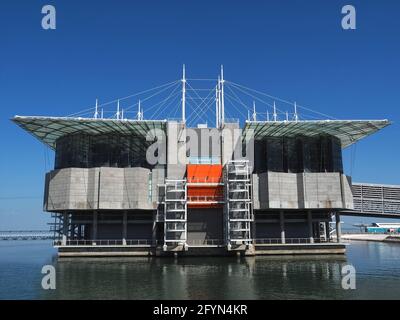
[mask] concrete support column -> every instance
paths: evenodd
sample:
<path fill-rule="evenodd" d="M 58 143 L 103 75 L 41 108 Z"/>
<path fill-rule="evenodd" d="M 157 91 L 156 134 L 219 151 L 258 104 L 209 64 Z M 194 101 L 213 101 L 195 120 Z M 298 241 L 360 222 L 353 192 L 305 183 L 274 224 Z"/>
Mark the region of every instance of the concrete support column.
<path fill-rule="evenodd" d="M 127 241 L 127 211 L 123 211 L 122 232 L 122 244 L 125 245 L 127 244 L 126 239 Z"/>
<path fill-rule="evenodd" d="M 328 242 L 330 239 L 330 226 L 329 222 L 325 222 L 325 226 L 326 238 Z"/>
<path fill-rule="evenodd" d="M 92 233 L 92 244 L 95 245 L 96 245 L 97 236 L 98 218 L 98 213 L 97 211 L 93 211 L 93 216 Z"/>
<path fill-rule="evenodd" d="M 341 241 L 341 231 L 340 216 L 339 212 L 335 212 L 336 228 L 337 242 L 340 243 Z"/>
<path fill-rule="evenodd" d="M 153 217 L 152 234 L 152 243 L 155 247 L 156 243 L 157 237 L 157 211 L 154 211 L 152 217 Z"/>
<path fill-rule="evenodd" d="M 251 222 L 251 234 L 252 244 L 254 245 L 256 242 L 256 238 L 257 234 L 256 231 L 256 227 L 255 214 L 253 210 L 253 222 Z"/>
<path fill-rule="evenodd" d="M 80 224 L 79 223 L 78 228 L 79 239 L 82 239 L 83 238 L 82 229 L 82 225 Z"/>
<path fill-rule="evenodd" d="M 280 213 L 280 227 L 281 237 L 281 241 L 284 245 L 285 241 L 285 233 L 284 216 L 284 211 L 281 210 Z"/>
<path fill-rule="evenodd" d="M 310 243 L 314 243 L 313 232 L 312 216 L 312 212 L 309 210 L 307 213 L 307 219 L 308 223 L 309 235 Z"/>
<path fill-rule="evenodd" d="M 69 225 L 68 227 L 69 220 L 68 218 L 68 214 L 69 213 L 65 212 L 63 214 L 63 227 L 62 240 L 62 244 L 63 246 L 67 245 L 67 241 L 68 229 Z"/>

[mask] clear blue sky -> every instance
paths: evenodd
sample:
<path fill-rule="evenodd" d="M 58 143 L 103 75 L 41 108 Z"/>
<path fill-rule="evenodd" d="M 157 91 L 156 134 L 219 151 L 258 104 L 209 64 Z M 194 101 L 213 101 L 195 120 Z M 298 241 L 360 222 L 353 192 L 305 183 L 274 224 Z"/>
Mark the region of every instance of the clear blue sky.
<path fill-rule="evenodd" d="M 391 119 L 395 124 L 358 143 L 352 173 L 355 181 L 375 183 L 400 184 L 399 157 L 400 83 L 400 2 L 391 0 L 335 1 L 257 1 L 207 0 L 185 1 L 170 0 L 146 1 L 43 1 L 1 0 L 0 7 L 0 129 L 2 140 L 0 163 L 0 229 L 45 228 L 48 215 L 42 213 L 42 200 L 45 171 L 51 170 L 54 154 L 8 120 L 15 115 L 68 115 L 92 104 L 96 97 L 106 101 L 177 79 L 183 62 L 187 65 L 189 74 L 198 77 L 215 77 L 220 64 L 224 64 L 226 78 L 301 104 L 342 119 Z M 44 31 L 41 27 L 41 7 L 46 4 L 53 4 L 57 10 L 57 31 Z M 357 30 L 345 31 L 341 28 L 341 7 L 346 4 L 353 4 L 357 11 Z M 350 173 L 350 151 L 345 152 L 345 170 Z"/>

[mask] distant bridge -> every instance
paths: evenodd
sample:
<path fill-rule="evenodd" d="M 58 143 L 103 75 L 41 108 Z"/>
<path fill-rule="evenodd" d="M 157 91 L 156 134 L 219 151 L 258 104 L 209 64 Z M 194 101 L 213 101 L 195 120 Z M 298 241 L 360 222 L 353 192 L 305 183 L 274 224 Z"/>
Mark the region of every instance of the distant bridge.
<path fill-rule="evenodd" d="M 0 231 L 0 240 L 42 240 L 53 239 L 54 237 L 54 233 L 47 230 L 31 230 L 17 231 L 7 230 L 5 231 Z"/>
<path fill-rule="evenodd" d="M 387 185 L 373 184 L 353 183 L 352 188 L 353 192 L 354 210 L 341 212 L 341 215 L 364 216 L 388 218 L 400 218 L 400 185 Z"/>

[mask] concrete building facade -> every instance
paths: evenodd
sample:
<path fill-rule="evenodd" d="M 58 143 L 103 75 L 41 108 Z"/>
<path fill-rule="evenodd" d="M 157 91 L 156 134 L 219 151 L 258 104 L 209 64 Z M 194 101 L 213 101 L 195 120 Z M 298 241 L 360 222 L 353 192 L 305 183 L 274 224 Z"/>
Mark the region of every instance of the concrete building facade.
<path fill-rule="evenodd" d="M 241 129 L 238 122 L 223 122 L 213 129 L 201 124 L 196 128 L 187 128 L 184 121 L 30 117 L 16 117 L 12 120 L 55 151 L 55 168 L 45 175 L 44 210 L 54 216 L 55 244 L 62 256 L 200 255 L 205 254 L 229 255 L 234 254 L 314 254 L 345 253 L 345 247 L 340 238 L 340 211 L 353 209 L 352 179 L 343 172 L 342 149 L 389 124 L 386 120 L 364 121 L 247 121 Z M 158 160 L 149 162 L 149 152 Z M 336 228 L 332 228 L 332 217 L 336 217 Z"/>

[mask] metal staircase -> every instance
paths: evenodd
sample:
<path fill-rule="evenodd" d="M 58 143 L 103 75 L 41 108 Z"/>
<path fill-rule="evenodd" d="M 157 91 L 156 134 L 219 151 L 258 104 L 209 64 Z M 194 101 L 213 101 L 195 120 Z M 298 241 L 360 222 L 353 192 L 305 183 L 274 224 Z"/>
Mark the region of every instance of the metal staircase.
<path fill-rule="evenodd" d="M 172 180 L 168 179 L 165 181 L 164 210 L 164 242 L 163 249 L 164 251 L 171 250 L 175 250 L 178 248 L 187 249 L 187 185 L 186 180 Z"/>
<path fill-rule="evenodd" d="M 52 222 L 48 222 L 47 224 L 48 224 L 50 228 L 50 232 L 52 232 L 55 241 L 61 241 L 63 233 L 63 214 L 57 213 L 51 213 Z"/>
<path fill-rule="evenodd" d="M 225 183 L 226 181 L 225 198 L 226 199 L 224 216 L 225 224 L 225 241 L 229 250 L 240 249 L 244 249 L 253 243 L 251 232 L 252 224 L 254 220 L 253 211 L 252 212 L 251 178 L 249 164 L 248 160 L 232 160 L 227 163 L 225 171 Z"/>
<path fill-rule="evenodd" d="M 75 234 L 74 233 L 74 229 L 73 231 L 71 222 L 72 218 L 72 215 L 68 213 L 69 214 L 64 215 L 64 213 L 53 213 L 52 212 L 51 217 L 53 220 L 53 222 L 46 223 L 50 226 L 50 232 L 54 233 L 53 234 L 54 239 L 54 243 L 57 243 L 65 245 L 66 244 L 62 241 L 63 239 L 63 235 L 65 240 L 73 238 Z M 64 224 L 67 223 L 67 227 L 68 228 L 64 229 Z M 67 219 L 65 222 L 65 218 Z"/>

